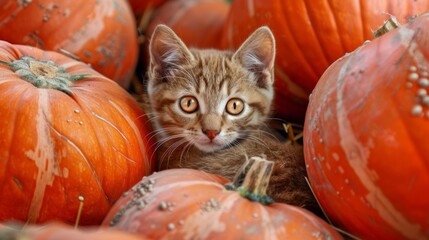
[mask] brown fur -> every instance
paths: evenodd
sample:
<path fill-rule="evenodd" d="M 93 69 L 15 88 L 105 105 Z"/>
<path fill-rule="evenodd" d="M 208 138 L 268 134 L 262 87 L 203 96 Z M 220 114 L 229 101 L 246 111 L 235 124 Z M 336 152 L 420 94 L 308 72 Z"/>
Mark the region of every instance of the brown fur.
<path fill-rule="evenodd" d="M 202 170 L 232 179 L 247 157 L 265 155 L 267 159 L 276 162 L 267 193 L 277 201 L 305 207 L 311 210 L 317 209 L 317 204 L 305 180 L 306 170 L 301 146 L 281 142 L 274 138 L 265 127 L 265 122 L 269 116 L 273 97 L 273 75 L 275 48 L 274 38 L 268 28 L 259 29 L 235 52 L 212 50 L 202 50 L 188 49 L 178 37 L 167 26 L 159 26 L 152 37 L 150 46 L 151 62 L 148 74 L 148 96 L 149 107 L 156 130 L 154 134 L 158 141 L 157 151 L 160 170 L 171 168 L 192 168 Z M 200 106 L 195 113 L 185 113 L 180 108 L 178 102 L 182 96 L 195 96 Z M 229 114 L 225 109 L 226 101 L 233 98 L 238 98 L 244 101 L 245 107 L 242 113 L 237 116 Z M 220 132 L 211 142 L 205 130 L 211 130 Z"/>

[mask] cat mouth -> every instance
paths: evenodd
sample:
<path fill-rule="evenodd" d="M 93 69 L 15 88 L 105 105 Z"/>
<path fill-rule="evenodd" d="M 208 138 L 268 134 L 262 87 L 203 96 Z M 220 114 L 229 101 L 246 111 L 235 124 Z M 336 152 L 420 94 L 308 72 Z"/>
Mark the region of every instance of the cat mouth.
<path fill-rule="evenodd" d="M 204 152 L 212 152 L 220 150 L 226 148 L 227 145 L 222 143 L 220 143 L 216 141 L 203 141 L 199 142 L 195 142 L 194 145 L 199 149 Z"/>
<path fill-rule="evenodd" d="M 208 141 L 206 142 L 199 143 L 200 145 L 207 146 L 223 146 L 225 145 L 214 141 Z"/>

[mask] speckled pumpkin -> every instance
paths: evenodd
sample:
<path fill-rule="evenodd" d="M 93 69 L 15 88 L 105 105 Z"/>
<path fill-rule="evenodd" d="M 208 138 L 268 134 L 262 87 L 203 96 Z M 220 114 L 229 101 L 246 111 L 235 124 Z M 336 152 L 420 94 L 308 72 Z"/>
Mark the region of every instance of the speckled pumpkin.
<path fill-rule="evenodd" d="M 254 239 L 262 240 L 281 239 L 342 239 L 340 235 L 321 219 L 302 208 L 280 203 L 273 203 L 265 193 L 274 163 L 254 156 L 237 176 L 232 184 L 225 186 L 227 180 L 215 175 L 192 169 L 175 169 L 165 170 L 145 178 L 124 195 L 111 210 L 104 221 L 103 225 L 111 226 L 115 229 L 137 233 L 145 237 L 156 239 Z"/>
<path fill-rule="evenodd" d="M 0 39 L 15 44 L 25 44 L 47 50 L 55 51 L 77 57 L 82 61 L 89 64 L 96 70 L 107 77 L 117 82 L 124 87 L 128 87 L 135 70 L 138 53 L 137 35 L 135 19 L 127 0 L 32 0 L 1 1 L 0 12 Z"/>
<path fill-rule="evenodd" d="M 118 197 L 151 171 L 149 159 L 151 155 L 150 144 L 145 137 L 151 129 L 147 119 L 133 98 L 122 88 L 113 81 L 99 74 L 87 65 L 54 52 L 44 51 L 30 46 L 14 45 L 0 40 L 0 205 L 0 221 L 15 220 L 32 223 L 39 223 L 54 219 L 71 223 L 76 220 L 79 206 L 84 202 L 80 224 L 99 224 Z"/>
<path fill-rule="evenodd" d="M 336 225 L 363 239 L 429 239 L 429 195 L 428 191 L 429 181 L 429 79 L 429 14 L 424 14 L 413 21 L 363 46 L 332 64 L 320 79 L 311 96 L 304 127 L 304 151 L 310 182 L 321 205 Z"/>

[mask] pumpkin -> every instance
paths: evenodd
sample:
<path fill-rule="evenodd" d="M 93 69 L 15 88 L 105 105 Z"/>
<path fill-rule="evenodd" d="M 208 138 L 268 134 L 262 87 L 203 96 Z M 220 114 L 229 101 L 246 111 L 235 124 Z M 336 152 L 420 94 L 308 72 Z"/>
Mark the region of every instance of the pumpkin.
<path fill-rule="evenodd" d="M 128 0 L 129 3 L 132 9 L 135 16 L 138 17 L 142 15 L 146 11 L 149 9 L 157 8 L 158 7 L 168 1 L 166 0 Z"/>
<path fill-rule="evenodd" d="M 103 222 L 104 227 L 110 225 L 113 229 L 137 233 L 145 237 L 156 239 L 309 239 L 313 238 L 328 239 L 342 239 L 340 235 L 326 223 L 315 215 L 305 209 L 285 204 L 275 203 L 266 195 L 266 190 L 273 167 L 273 162 L 265 160 L 259 157 L 252 157 L 236 176 L 234 182 L 226 186 L 227 180 L 219 176 L 192 169 L 171 169 L 162 171 L 145 178 L 124 195 L 111 210 Z"/>
<path fill-rule="evenodd" d="M 311 96 L 304 126 L 304 152 L 310 182 L 321 205 L 333 222 L 340 227 L 363 239 L 429 239 L 429 195 L 427 191 L 429 184 L 429 152 L 427 148 L 429 137 L 429 97 L 428 62 L 429 50 L 427 42 L 429 38 L 429 15 L 425 13 L 412 22 L 388 33 L 361 47 L 352 53 L 334 62 L 321 77 Z"/>
<path fill-rule="evenodd" d="M 397 17 L 402 23 L 415 14 L 421 13 L 429 9 L 429 0 L 416 1 L 412 0 L 381 0 L 377 1 L 369 0 L 354 1 L 350 0 L 336 1 L 331 0 L 327 1 L 315 0 L 310 2 L 302 0 L 292 1 L 274 0 L 270 1 L 234 0 L 231 5 L 231 9 L 227 18 L 222 39 L 223 48 L 236 49 L 246 37 L 257 28 L 263 25 L 269 26 L 272 30 L 277 42 L 276 66 L 275 70 L 276 78 L 275 84 L 276 88 L 275 111 L 277 115 L 290 121 L 303 123 L 309 95 L 320 77 L 329 65 L 347 52 L 351 52 L 366 40 L 372 39 L 372 31 L 382 24 L 391 14 Z"/>
<path fill-rule="evenodd" d="M 79 206 L 83 205 L 81 224 L 99 224 L 109 209 L 125 190 L 129 189 L 145 175 L 151 173 L 152 164 L 149 160 L 152 155 L 151 144 L 145 137 L 151 130 L 147 119 L 133 98 L 120 86 L 93 70 L 86 64 L 76 61 L 56 52 L 45 51 L 29 46 L 15 45 L 0 40 L 0 188 L 0 221 L 15 220 L 33 223 L 45 222 L 53 219 L 71 223 L 75 221 Z"/>
<path fill-rule="evenodd" d="M 84 240 L 86 239 L 91 240 L 144 240 L 145 238 L 128 233 L 106 229 L 100 229 L 97 227 L 86 227 L 72 228 L 71 226 L 57 222 L 53 222 L 45 225 L 30 225 L 22 227 L 23 226 L 10 225 L 0 226 L 0 239 L 15 239 L 38 240 L 55 240 L 59 239 L 64 240 L 77 240 L 75 239 Z"/>
<path fill-rule="evenodd" d="M 147 29 L 147 35 L 150 37 L 158 24 L 164 24 L 172 28 L 188 47 L 205 48 L 219 48 L 221 36 L 226 18 L 229 10 L 229 4 L 224 0 L 177 0 L 167 2 L 157 9 Z"/>
<path fill-rule="evenodd" d="M 96 70 L 107 77 L 117 82 L 124 87 L 128 87 L 136 66 L 138 51 L 136 25 L 134 17 L 127 0 L 104 1 L 94 0 L 51 0 L 23 1 L 3 1 L 0 17 L 0 39 L 12 43 L 29 45 L 47 50 L 52 50 L 71 56 L 91 65 Z"/>

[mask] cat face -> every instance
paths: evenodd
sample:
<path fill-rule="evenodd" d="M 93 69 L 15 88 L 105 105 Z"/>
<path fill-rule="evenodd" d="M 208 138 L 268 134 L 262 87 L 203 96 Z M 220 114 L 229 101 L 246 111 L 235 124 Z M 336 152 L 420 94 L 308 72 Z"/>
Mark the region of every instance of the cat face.
<path fill-rule="evenodd" d="M 165 140 L 175 140 L 177 145 L 194 146 L 205 152 L 212 152 L 228 147 L 258 128 L 268 115 L 273 97 L 273 71 L 275 47 L 271 31 L 265 27 L 256 30 L 235 53 L 225 51 L 188 49 L 173 31 L 164 25 L 159 25 L 153 33 L 150 45 L 150 66 L 148 74 L 148 93 L 156 127 L 162 130 Z"/>

